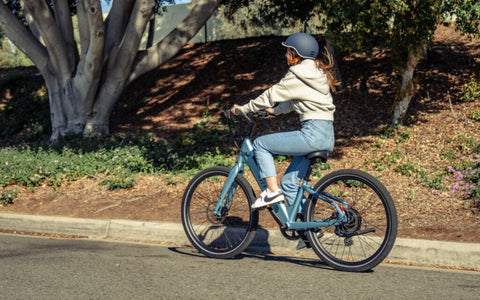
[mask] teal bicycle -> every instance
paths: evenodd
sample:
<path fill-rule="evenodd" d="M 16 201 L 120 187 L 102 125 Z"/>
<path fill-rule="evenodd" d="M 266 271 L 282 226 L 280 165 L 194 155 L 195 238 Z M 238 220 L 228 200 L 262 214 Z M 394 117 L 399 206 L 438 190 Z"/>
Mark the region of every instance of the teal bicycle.
<path fill-rule="evenodd" d="M 383 261 L 392 249 L 396 238 L 398 222 L 396 210 L 392 197 L 378 179 L 360 170 L 347 169 L 334 171 L 321 178 L 314 186 L 309 184 L 310 178 L 314 165 L 320 162 L 325 163 L 330 153 L 323 151 L 308 154 L 311 163 L 298 191 L 295 201 L 290 205 L 283 202 L 272 204 L 266 207 L 278 224 L 283 235 L 289 240 L 307 239 L 307 243 L 325 264 L 339 270 L 357 272 L 371 269 Z M 258 226 L 259 211 L 250 208 L 256 198 L 252 186 L 244 177 L 246 164 L 262 191 L 268 187 L 261 177 L 255 157 L 252 141 L 250 137 L 255 126 L 254 118 L 265 117 L 266 111 L 243 117 L 248 121 L 248 127 L 239 150 L 238 159 L 232 168 L 217 166 L 200 171 L 189 183 L 183 195 L 181 213 L 183 227 L 189 240 L 197 250 L 208 257 L 217 258 L 232 258 L 246 249 L 252 241 Z"/>

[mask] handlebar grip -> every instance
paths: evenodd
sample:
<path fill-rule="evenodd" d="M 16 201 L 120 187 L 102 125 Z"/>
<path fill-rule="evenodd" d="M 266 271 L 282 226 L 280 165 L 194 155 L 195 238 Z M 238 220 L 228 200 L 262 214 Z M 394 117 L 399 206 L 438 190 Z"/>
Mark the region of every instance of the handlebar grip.
<path fill-rule="evenodd" d="M 236 110 L 235 108 L 235 114 L 244 115 L 244 114 L 241 110 L 237 108 Z"/>

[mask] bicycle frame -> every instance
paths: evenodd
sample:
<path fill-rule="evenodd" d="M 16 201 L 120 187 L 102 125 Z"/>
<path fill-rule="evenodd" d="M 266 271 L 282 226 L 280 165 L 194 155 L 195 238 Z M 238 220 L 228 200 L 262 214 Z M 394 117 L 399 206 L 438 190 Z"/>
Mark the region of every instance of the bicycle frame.
<path fill-rule="evenodd" d="M 320 194 L 314 191 L 313 187 L 304 179 L 298 190 L 295 201 L 292 205 L 287 205 L 283 202 L 271 204 L 270 212 L 274 215 L 274 217 L 283 229 L 288 230 L 306 230 L 315 228 L 339 225 L 347 219 L 343 209 L 336 203 L 340 203 L 350 208 L 348 203 L 334 196 L 327 193 Z M 218 200 L 213 213 L 218 216 L 222 216 L 223 212 L 229 207 L 236 189 L 235 178 L 240 174 L 244 174 L 244 164 L 248 166 L 262 191 L 266 189 L 267 185 L 264 179 L 260 175 L 260 171 L 255 158 L 253 144 L 248 134 L 243 141 L 237 161 L 231 170 Z M 310 222 L 302 221 L 296 221 L 298 212 L 303 199 L 304 191 L 334 206 L 337 212 L 337 218 L 327 219 L 328 220 Z M 248 132 L 251 132 L 254 124 L 250 122 Z"/>

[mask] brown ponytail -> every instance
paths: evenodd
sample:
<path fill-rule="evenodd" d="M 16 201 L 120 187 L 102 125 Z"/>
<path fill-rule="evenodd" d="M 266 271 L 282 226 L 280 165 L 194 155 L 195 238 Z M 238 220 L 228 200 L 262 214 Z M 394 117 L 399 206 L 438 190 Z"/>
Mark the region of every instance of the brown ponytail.
<path fill-rule="evenodd" d="M 331 91 L 334 93 L 336 92 L 336 86 L 339 86 L 341 83 L 337 81 L 333 75 L 332 70 L 332 69 L 334 65 L 334 60 L 332 55 L 328 51 L 326 47 L 325 46 L 325 50 L 324 55 L 328 61 L 328 64 L 325 64 L 318 56 L 315 60 L 316 62 L 318 67 L 323 70 L 327 77 L 328 83 Z"/>

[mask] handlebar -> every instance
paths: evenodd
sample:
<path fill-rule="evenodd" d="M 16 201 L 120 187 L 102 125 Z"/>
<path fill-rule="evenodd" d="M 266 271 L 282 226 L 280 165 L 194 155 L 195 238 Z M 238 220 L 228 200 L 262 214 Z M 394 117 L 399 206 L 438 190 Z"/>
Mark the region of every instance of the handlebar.
<path fill-rule="evenodd" d="M 267 119 L 272 115 L 265 111 L 265 110 L 252 113 L 245 114 L 244 112 L 238 109 L 236 109 L 236 115 L 240 115 L 244 117 L 248 122 L 249 123 L 255 123 L 255 121 L 251 119 L 253 118 L 263 119 Z M 231 109 L 227 110 L 228 116 L 230 119 L 230 114 L 229 116 Z"/>
<path fill-rule="evenodd" d="M 258 112 L 245 114 L 241 110 L 237 109 L 236 112 L 238 115 L 243 117 L 247 120 L 248 124 L 248 128 L 247 129 L 244 137 L 249 137 L 251 134 L 255 126 L 255 120 L 253 119 L 267 119 L 272 115 L 265 111 L 260 111 Z M 232 118 L 231 113 L 231 109 L 229 109 L 225 111 L 225 115 L 227 118 L 228 122 L 228 126 L 233 136 L 237 135 L 233 132 L 236 131 L 233 127 L 231 122 Z M 239 150 L 240 148 L 238 144 L 234 139 L 234 143 Z"/>

